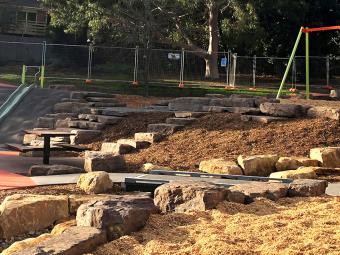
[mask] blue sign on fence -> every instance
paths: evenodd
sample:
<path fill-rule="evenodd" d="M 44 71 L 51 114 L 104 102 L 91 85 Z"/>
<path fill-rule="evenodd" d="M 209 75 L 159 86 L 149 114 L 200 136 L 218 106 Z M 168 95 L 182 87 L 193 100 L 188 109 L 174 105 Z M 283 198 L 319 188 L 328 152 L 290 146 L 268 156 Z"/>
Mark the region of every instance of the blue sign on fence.
<path fill-rule="evenodd" d="M 225 57 L 221 59 L 221 67 L 227 67 L 228 63 L 228 59 Z"/>

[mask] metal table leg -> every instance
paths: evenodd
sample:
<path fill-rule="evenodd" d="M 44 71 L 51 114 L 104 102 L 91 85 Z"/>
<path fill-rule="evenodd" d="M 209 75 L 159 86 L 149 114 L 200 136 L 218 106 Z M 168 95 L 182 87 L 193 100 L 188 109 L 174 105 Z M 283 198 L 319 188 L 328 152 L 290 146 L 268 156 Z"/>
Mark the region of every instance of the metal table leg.
<path fill-rule="evenodd" d="M 50 155 L 50 136 L 44 136 L 44 142 L 43 159 L 43 164 L 44 164 L 48 165 L 50 160 L 49 161 Z"/>

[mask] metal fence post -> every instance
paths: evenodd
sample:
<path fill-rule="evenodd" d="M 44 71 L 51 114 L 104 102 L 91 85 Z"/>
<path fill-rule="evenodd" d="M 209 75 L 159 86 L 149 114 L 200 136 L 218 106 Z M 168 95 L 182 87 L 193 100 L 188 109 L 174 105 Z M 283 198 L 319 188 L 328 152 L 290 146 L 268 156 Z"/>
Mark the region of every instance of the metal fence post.
<path fill-rule="evenodd" d="M 180 75 L 180 79 L 179 88 L 184 88 L 184 76 L 185 60 L 185 50 L 183 47 L 181 57 L 181 64 Z"/>
<path fill-rule="evenodd" d="M 327 84 L 325 85 L 329 86 L 330 84 L 330 58 L 329 54 L 326 58 L 326 82 Z"/>
<path fill-rule="evenodd" d="M 134 76 L 133 85 L 138 86 L 139 82 L 138 81 L 138 76 L 139 60 L 139 46 L 136 46 L 135 51 L 135 57 L 134 72 Z"/>
<path fill-rule="evenodd" d="M 44 88 L 45 76 L 45 72 L 46 58 L 47 44 L 45 40 L 42 45 L 42 56 L 41 67 L 40 84 L 41 88 Z"/>
<path fill-rule="evenodd" d="M 88 67 L 87 82 L 90 82 L 92 77 L 92 65 L 93 51 L 93 47 L 92 42 L 89 46 L 88 57 Z"/>
<path fill-rule="evenodd" d="M 256 89 L 256 68 L 257 62 L 256 55 L 254 55 L 253 60 L 253 89 Z"/>

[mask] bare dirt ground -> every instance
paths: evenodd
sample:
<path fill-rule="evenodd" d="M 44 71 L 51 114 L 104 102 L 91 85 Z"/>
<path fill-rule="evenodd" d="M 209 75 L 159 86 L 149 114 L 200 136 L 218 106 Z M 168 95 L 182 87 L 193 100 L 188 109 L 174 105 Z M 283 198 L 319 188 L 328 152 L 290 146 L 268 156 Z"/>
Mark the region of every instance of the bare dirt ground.
<path fill-rule="evenodd" d="M 103 131 L 101 136 L 97 137 L 90 145 L 91 148 L 95 150 L 100 150 L 102 142 L 114 142 L 119 139 L 126 138 L 133 138 L 135 133 L 140 132 L 146 132 L 148 124 L 159 123 L 165 122 L 166 118 L 167 118 L 173 115 L 170 113 L 140 113 L 136 114 L 131 114 L 127 117 L 122 119 L 118 124 L 107 128 Z"/>
<path fill-rule="evenodd" d="M 273 154 L 277 154 L 281 156 L 308 156 L 311 148 L 323 146 L 340 146 L 340 126 L 337 121 L 322 119 L 303 119 L 272 123 L 266 125 L 250 122 L 242 122 L 239 115 L 222 113 L 209 115 L 201 118 L 181 132 L 174 134 L 161 143 L 152 145 L 151 147 L 134 154 L 126 155 L 127 162 L 136 170 L 140 168 L 142 164 L 149 162 L 160 165 L 168 166 L 176 170 L 197 170 L 199 163 L 203 160 L 215 158 L 222 158 L 234 160 L 240 155 Z"/>
<path fill-rule="evenodd" d="M 152 97 L 146 97 L 134 95 L 127 95 L 117 94 L 116 97 L 120 102 L 122 102 L 126 103 L 128 107 L 132 107 L 139 108 L 147 106 L 154 104 L 159 101 L 168 98 Z"/>
<path fill-rule="evenodd" d="M 289 198 L 283 199 L 276 203 L 266 200 L 259 200 L 249 205 L 236 204 L 225 202 L 220 204 L 216 210 L 182 214 L 176 213 L 165 215 L 153 215 L 149 220 L 146 226 L 142 231 L 135 233 L 131 236 L 125 236 L 99 248 L 92 254 L 99 255 L 115 255 L 122 254 L 126 255 L 153 254 L 187 254 L 212 255 L 217 254 L 240 255 L 275 255 L 279 254 L 300 255 L 338 255 L 340 250 L 340 198 L 329 198 Z"/>
<path fill-rule="evenodd" d="M 281 99 L 280 102 L 283 103 L 290 103 L 307 105 L 316 106 L 325 106 L 329 107 L 340 108 L 340 101 L 335 101 L 317 100 L 309 100 L 293 98 L 291 99 Z"/>

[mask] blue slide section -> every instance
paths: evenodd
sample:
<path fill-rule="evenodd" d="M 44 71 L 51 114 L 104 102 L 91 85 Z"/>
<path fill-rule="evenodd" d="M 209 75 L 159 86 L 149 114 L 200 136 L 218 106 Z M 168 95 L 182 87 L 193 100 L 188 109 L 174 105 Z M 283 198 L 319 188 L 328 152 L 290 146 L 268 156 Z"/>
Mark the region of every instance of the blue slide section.
<path fill-rule="evenodd" d="M 34 85 L 29 86 L 21 85 L 8 97 L 8 98 L 5 102 L 0 108 L 0 123 L 2 123 L 8 116 L 17 106 L 23 99 L 34 87 Z"/>

